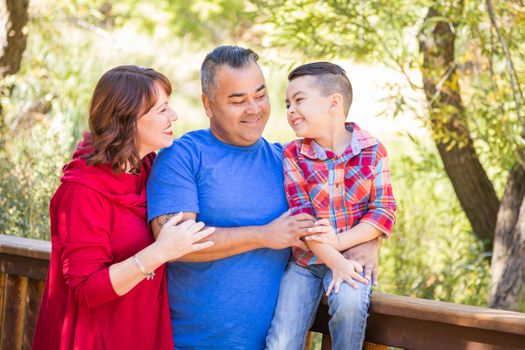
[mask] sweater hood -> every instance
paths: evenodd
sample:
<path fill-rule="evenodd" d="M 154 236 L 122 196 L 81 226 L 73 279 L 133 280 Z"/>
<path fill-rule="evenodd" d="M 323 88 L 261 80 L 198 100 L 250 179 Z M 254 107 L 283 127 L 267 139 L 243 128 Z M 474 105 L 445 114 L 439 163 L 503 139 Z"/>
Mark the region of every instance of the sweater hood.
<path fill-rule="evenodd" d="M 79 184 L 88 187 L 117 204 L 127 207 L 142 217 L 146 218 L 146 187 L 147 179 L 156 153 L 151 153 L 143 158 L 141 167 L 138 175 L 123 173 L 116 174 L 108 164 L 94 165 L 88 165 L 84 157 L 91 152 L 92 148 L 90 144 L 91 137 L 89 133 L 85 133 L 83 139 L 78 145 L 73 155 L 73 160 L 64 166 L 61 180 L 62 184 L 71 183 Z"/>

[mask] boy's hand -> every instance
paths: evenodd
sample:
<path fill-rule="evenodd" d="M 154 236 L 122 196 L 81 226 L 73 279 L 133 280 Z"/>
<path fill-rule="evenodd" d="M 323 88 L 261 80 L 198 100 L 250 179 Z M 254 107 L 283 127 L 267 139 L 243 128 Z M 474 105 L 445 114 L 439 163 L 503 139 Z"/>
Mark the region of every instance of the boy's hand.
<path fill-rule="evenodd" d="M 329 219 L 323 219 L 315 222 L 313 227 L 309 228 L 308 231 L 313 234 L 304 238 L 307 241 L 313 241 L 330 245 L 339 252 L 341 249 L 341 244 L 340 239 L 331 225 Z"/>
<path fill-rule="evenodd" d="M 361 264 L 365 271 L 364 275 L 367 280 L 371 281 L 374 286 L 378 286 L 378 260 L 380 241 L 380 237 L 370 241 L 353 247 L 343 252 L 343 256 L 347 259 L 356 261 Z"/>
<path fill-rule="evenodd" d="M 332 279 L 326 291 L 326 294 L 328 297 L 333 290 L 336 295 L 339 292 L 341 284 L 344 282 L 348 283 L 352 288 L 357 288 L 357 284 L 356 281 L 361 283 L 368 284 L 369 282 L 359 274 L 363 271 L 361 264 L 356 261 L 343 259 L 338 259 L 337 263 L 330 268 L 332 272 Z"/>

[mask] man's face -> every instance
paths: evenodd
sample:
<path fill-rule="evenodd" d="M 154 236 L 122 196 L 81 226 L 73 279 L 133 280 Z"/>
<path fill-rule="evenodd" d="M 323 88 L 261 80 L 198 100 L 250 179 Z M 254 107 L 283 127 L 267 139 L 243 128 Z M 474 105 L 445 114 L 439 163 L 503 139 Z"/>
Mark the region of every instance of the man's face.
<path fill-rule="evenodd" d="M 261 136 L 269 117 L 270 105 L 263 74 L 259 67 L 255 62 L 246 67 L 234 68 L 224 65 L 218 68 L 216 76 L 215 83 L 210 92 L 211 96 L 203 95 L 203 101 L 207 114 L 210 119 L 210 126 L 213 134 L 223 142 L 238 146 L 248 146 L 257 142 Z"/>

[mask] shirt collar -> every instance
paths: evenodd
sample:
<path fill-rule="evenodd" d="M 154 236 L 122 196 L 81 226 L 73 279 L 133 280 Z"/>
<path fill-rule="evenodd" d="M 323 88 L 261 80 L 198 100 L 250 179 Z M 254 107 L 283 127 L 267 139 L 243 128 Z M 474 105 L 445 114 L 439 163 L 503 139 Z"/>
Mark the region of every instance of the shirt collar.
<path fill-rule="evenodd" d="M 361 129 L 353 122 L 347 122 L 345 125 L 346 129 L 352 132 L 352 138 L 349 146 L 341 156 L 349 155 L 354 156 L 360 153 L 364 149 L 377 145 L 377 140 L 366 131 Z M 306 157 L 312 159 L 323 160 L 336 157 L 334 153 L 323 148 L 312 139 L 308 138 L 305 138 L 302 143 L 300 153 Z"/>

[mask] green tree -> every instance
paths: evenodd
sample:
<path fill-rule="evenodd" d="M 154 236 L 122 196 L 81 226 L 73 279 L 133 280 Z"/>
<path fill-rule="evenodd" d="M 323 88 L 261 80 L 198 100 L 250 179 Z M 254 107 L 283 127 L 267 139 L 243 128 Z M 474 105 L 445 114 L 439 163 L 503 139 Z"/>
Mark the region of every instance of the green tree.
<path fill-rule="evenodd" d="M 347 58 L 379 62 L 395 68 L 405 74 L 411 86 L 424 92 L 427 101 L 426 118 L 447 175 L 476 236 L 484 243 L 487 251 L 492 250 L 492 284 L 490 304 L 494 307 L 516 309 L 525 298 L 525 210 L 525 124 L 523 120 L 523 82 L 517 79 L 524 76 L 525 28 L 525 8 L 522 1 L 499 1 L 493 10 L 490 0 L 465 2 L 461 0 L 375 1 L 337 0 L 327 1 L 298 0 L 294 1 L 252 1 L 257 7 L 259 21 L 273 26 L 272 46 L 294 48 L 310 59 L 321 58 Z M 423 82 L 413 82 L 408 73 L 411 69 L 419 69 Z M 500 176 L 508 176 L 502 199 L 498 198 Z M 400 109 L 408 108 L 406 101 L 400 101 Z"/>

